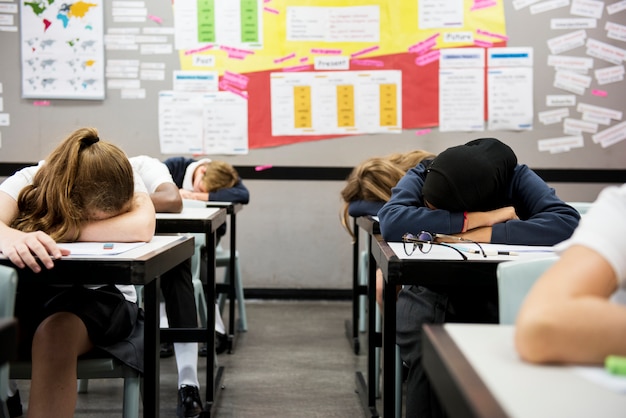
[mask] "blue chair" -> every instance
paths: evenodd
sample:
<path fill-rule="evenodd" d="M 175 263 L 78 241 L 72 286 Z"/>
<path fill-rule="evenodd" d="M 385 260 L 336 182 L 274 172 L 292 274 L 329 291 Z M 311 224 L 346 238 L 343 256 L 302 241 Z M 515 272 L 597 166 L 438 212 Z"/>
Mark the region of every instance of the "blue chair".
<path fill-rule="evenodd" d="M 541 258 L 503 262 L 497 265 L 497 277 L 499 304 L 499 320 L 500 324 L 514 324 L 521 304 L 535 282 L 558 258 L 557 256 L 550 256 Z"/>
<path fill-rule="evenodd" d="M 587 214 L 585 213 L 589 210 L 593 203 L 591 202 L 582 202 L 575 201 L 571 202 L 566 202 L 567 204 L 571 206 L 575 209 L 582 215 Z"/>
<path fill-rule="evenodd" d="M 12 318 L 14 315 L 15 298 L 18 278 L 15 269 L 5 266 L 0 266 L 0 318 Z M 6 406 L 6 402 L 8 397 L 9 381 L 9 364 L 0 366 L 0 417 L 9 417 L 8 411 Z"/>

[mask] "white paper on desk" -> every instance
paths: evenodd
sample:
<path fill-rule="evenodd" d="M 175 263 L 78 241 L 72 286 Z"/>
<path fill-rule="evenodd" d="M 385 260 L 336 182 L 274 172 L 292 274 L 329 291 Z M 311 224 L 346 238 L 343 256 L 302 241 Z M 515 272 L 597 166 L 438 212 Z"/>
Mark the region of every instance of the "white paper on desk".
<path fill-rule="evenodd" d="M 608 372 L 602 367 L 597 366 L 595 367 L 591 366 L 585 367 L 581 366 L 573 367 L 574 372 L 587 379 L 608 389 L 621 394 L 626 394 L 626 377 L 622 376 L 613 375 Z"/>
<path fill-rule="evenodd" d="M 554 254 L 554 248 L 550 246 L 530 246 L 516 245 L 486 244 L 480 244 L 486 252 L 501 251 L 507 251 L 519 254 L 517 255 L 498 255 L 488 256 L 492 260 L 514 260 L 520 257 L 540 257 L 549 256 Z M 433 245 L 430 251 L 425 255 L 417 248 L 410 257 L 406 255 L 404 248 L 404 244 L 400 242 L 389 242 L 388 244 L 400 259 L 426 259 L 449 260 L 460 260 L 461 256 L 455 251 L 442 245 Z M 470 253 L 469 250 L 477 250 L 476 245 L 469 243 L 447 243 L 448 245 L 456 247 L 464 253 L 469 260 L 484 260 L 481 254 Z"/>
<path fill-rule="evenodd" d="M 105 242 L 74 242 L 72 243 L 58 243 L 59 247 L 70 250 L 70 255 L 90 255 L 94 256 L 99 255 L 117 255 L 136 248 L 146 244 L 145 242 L 121 243 L 112 243 L 114 248 L 108 249 L 104 249 Z"/>

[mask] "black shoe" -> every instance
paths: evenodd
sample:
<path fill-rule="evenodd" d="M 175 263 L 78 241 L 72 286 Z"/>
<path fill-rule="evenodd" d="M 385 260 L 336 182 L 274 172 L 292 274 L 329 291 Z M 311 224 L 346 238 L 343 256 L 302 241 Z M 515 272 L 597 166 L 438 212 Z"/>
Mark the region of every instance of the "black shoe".
<path fill-rule="evenodd" d="M 22 406 L 19 391 L 17 391 L 14 395 L 7 398 L 6 404 L 10 418 L 14 418 L 21 417 L 23 414 Z"/>
<path fill-rule="evenodd" d="M 174 354 L 174 348 L 173 343 L 161 343 L 160 350 L 160 358 L 168 358 L 173 356 Z"/>
<path fill-rule="evenodd" d="M 228 336 L 225 334 L 221 334 L 223 333 L 216 332 L 215 348 L 216 352 L 217 355 L 224 353 L 228 348 Z"/>
<path fill-rule="evenodd" d="M 182 385 L 178 391 L 178 396 L 177 415 L 179 418 L 198 417 L 203 412 L 203 408 L 199 393 L 198 387 L 189 385 Z"/>
<path fill-rule="evenodd" d="M 215 349 L 217 355 L 224 353 L 228 348 L 228 339 L 227 335 L 222 333 L 216 332 L 215 346 L 216 350 Z M 201 357 L 207 357 L 207 346 L 204 342 L 200 347 L 197 354 Z"/>

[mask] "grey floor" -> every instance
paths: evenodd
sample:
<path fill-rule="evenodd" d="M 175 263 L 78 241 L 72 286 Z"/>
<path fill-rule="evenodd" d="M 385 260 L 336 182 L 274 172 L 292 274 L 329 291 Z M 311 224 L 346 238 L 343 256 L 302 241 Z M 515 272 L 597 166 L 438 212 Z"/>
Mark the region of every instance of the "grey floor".
<path fill-rule="evenodd" d="M 248 321 L 248 332 L 239 334 L 234 354 L 219 354 L 217 363 L 224 368 L 223 389 L 219 389 L 215 416 L 223 418 L 274 417 L 319 417 L 330 418 L 363 417 L 364 413 L 355 389 L 355 371 L 365 371 L 366 355 L 355 355 L 345 335 L 345 321 L 351 317 L 351 303 L 340 301 L 248 301 L 246 305 Z M 120 380 L 90 380 L 89 393 L 79 395 L 75 417 L 80 418 L 100 418 L 121 416 L 122 389 Z M 177 376 L 174 357 L 161 360 L 161 392 L 160 413 L 162 417 L 175 417 L 176 408 Z M 28 396 L 28 382 L 21 380 L 18 384 L 25 408 Z M 206 361 L 200 357 L 199 367 L 200 381 L 205 381 Z M 362 353 L 366 339 L 364 335 L 361 339 Z"/>

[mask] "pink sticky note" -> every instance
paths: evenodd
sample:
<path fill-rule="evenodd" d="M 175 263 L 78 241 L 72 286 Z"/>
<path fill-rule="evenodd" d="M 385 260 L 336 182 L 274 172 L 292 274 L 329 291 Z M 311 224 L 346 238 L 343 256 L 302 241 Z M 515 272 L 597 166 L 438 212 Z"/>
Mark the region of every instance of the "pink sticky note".
<path fill-rule="evenodd" d="M 260 165 L 255 167 L 255 171 L 263 171 L 269 169 L 270 169 L 274 166 L 270 165 Z"/>
<path fill-rule="evenodd" d="M 274 58 L 274 63 L 280 63 L 291 59 L 296 57 L 296 55 L 295 53 L 291 53 L 291 54 L 275 59 Z"/>
<path fill-rule="evenodd" d="M 350 63 L 356 65 L 367 66 L 380 67 L 384 67 L 384 62 L 380 60 L 368 59 L 354 59 L 350 61 Z"/>
<path fill-rule="evenodd" d="M 147 18 L 159 24 L 161 24 L 163 21 L 163 19 L 157 16 L 152 15 L 148 15 Z"/>
<path fill-rule="evenodd" d="M 33 104 L 35 106 L 50 106 L 50 101 L 46 100 L 37 100 L 39 101 L 34 101 Z"/>
<path fill-rule="evenodd" d="M 431 130 L 432 129 L 429 128 L 425 129 L 417 130 L 415 133 L 415 135 L 423 135 L 427 134 L 431 132 Z"/>
<path fill-rule="evenodd" d="M 352 54 L 351 53 L 351 58 L 353 58 L 375 51 L 379 49 L 379 46 L 374 46 L 372 47 L 363 49 Z"/>
<path fill-rule="evenodd" d="M 605 97 L 609 94 L 606 91 L 602 90 L 592 90 L 592 92 L 591 93 L 596 96 Z"/>

